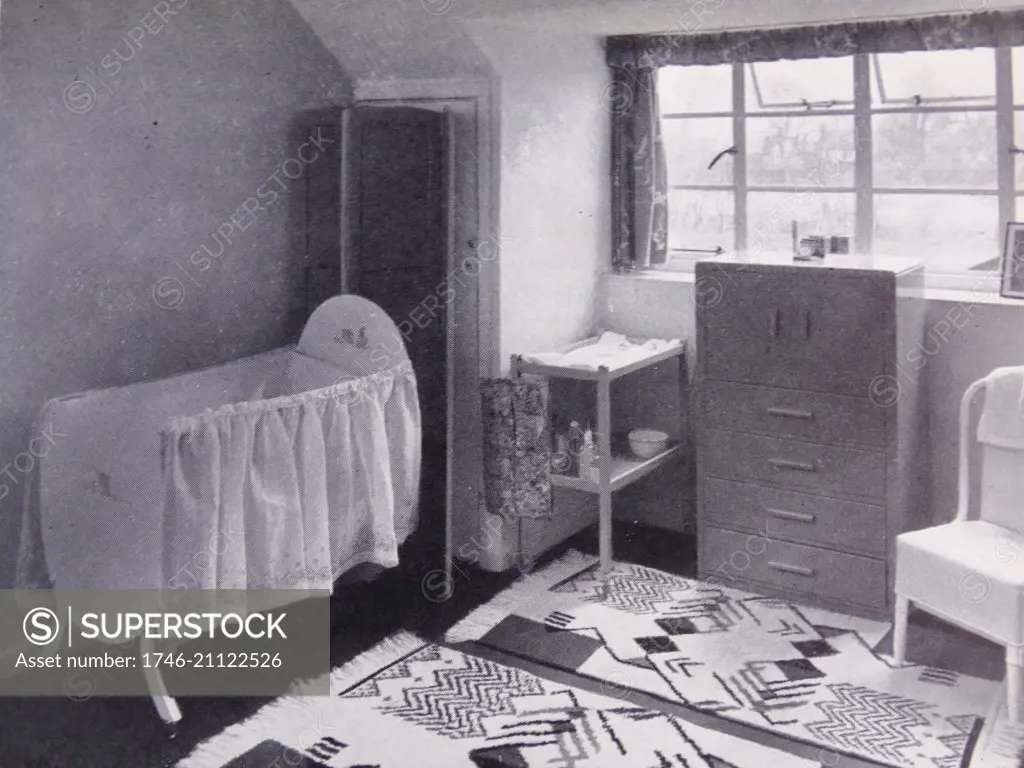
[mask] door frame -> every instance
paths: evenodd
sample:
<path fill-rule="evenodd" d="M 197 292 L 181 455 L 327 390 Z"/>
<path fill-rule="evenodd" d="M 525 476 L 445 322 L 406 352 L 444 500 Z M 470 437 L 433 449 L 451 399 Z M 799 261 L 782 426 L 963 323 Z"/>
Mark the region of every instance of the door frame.
<path fill-rule="evenodd" d="M 498 237 L 500 202 L 499 192 L 500 144 L 497 132 L 500 124 L 495 83 L 486 79 L 390 79 L 386 80 L 360 80 L 355 85 L 354 106 L 441 106 L 454 101 L 472 103 L 475 108 L 476 153 L 478 165 L 476 194 L 478 225 L 475 241 L 470 247 L 482 256 L 475 261 L 479 270 L 474 281 L 476 296 L 476 369 L 480 378 L 497 377 L 500 373 L 499 301 L 500 297 L 500 241 Z M 455 388 L 455 355 L 459 353 L 450 340 L 446 371 L 448 402 L 444 576 L 444 599 L 450 596 L 454 588 L 454 484 L 461 478 L 466 478 L 478 499 L 474 509 L 464 511 L 471 516 L 463 528 L 470 530 L 479 525 L 482 472 L 482 416 L 478 405 L 469 412 L 457 414 L 453 399 Z M 458 425 L 475 436 L 472 450 L 461 452 L 453 449 L 456 417 L 469 422 Z M 457 268 L 455 261 L 463 250 L 458 245 L 450 244 L 446 274 Z M 446 304 L 446 316 L 449 338 L 454 338 L 455 302 Z M 470 456 L 457 467 L 457 456 Z M 436 592 L 427 598 L 437 599 Z M 424 577 L 425 584 L 432 573 Z"/>

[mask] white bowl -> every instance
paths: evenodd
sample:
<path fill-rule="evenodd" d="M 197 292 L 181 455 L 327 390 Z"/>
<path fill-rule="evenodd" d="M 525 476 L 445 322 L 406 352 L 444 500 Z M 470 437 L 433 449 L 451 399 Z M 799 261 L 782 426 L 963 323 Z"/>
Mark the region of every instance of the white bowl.
<path fill-rule="evenodd" d="M 644 429 L 635 429 L 630 432 L 628 436 L 630 448 L 633 454 L 639 458 L 650 459 L 666 450 L 669 437 L 667 433 L 658 430 Z"/>

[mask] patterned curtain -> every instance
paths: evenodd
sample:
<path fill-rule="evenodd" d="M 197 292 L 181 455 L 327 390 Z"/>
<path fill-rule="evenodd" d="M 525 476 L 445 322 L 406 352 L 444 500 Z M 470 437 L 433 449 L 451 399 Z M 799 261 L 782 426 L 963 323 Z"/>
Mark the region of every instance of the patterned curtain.
<path fill-rule="evenodd" d="M 487 379 L 482 382 L 484 484 L 486 505 L 489 512 L 509 520 L 547 518 L 552 515 L 552 491 L 550 478 L 551 438 L 548 423 L 548 386 L 545 378 L 523 376 L 515 379 Z"/>
<path fill-rule="evenodd" d="M 636 269 L 664 263 L 667 257 L 667 175 L 656 87 L 656 67 L 613 67 L 613 78 L 608 105 L 612 113 L 612 142 L 613 264 L 619 270 Z"/>
<path fill-rule="evenodd" d="M 613 68 L 646 69 L 669 65 L 709 65 L 810 58 L 846 56 L 859 53 L 896 53 L 914 51 L 1024 45 L 1024 10 L 964 12 L 963 13 L 887 21 L 841 23 L 766 30 L 750 30 L 713 33 L 615 36 L 608 39 L 606 47 L 606 61 Z M 960 6 L 965 9 L 987 7 L 986 0 L 970 0 Z"/>

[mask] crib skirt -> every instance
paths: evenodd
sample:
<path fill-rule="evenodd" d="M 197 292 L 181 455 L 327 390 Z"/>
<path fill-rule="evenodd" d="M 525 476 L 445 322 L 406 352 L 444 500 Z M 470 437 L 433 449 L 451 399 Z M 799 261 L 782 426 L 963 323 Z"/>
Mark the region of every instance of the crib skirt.
<path fill-rule="evenodd" d="M 206 589 L 291 589 L 330 590 L 335 578 L 361 562 L 396 567 L 398 544 L 415 529 L 420 456 L 419 415 L 415 378 L 407 361 L 394 369 L 310 392 L 265 402 L 235 404 L 191 418 L 172 419 L 162 436 L 166 509 L 175 512 L 164 517 L 164 571 L 170 587 Z"/>

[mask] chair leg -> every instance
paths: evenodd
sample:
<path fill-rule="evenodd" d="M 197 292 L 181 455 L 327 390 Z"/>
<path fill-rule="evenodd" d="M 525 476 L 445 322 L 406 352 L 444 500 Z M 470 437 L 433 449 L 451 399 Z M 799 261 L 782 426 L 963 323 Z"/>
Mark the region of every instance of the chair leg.
<path fill-rule="evenodd" d="M 895 609 L 893 639 L 893 656 L 896 663 L 901 664 L 905 663 L 906 651 L 906 637 L 909 614 L 910 600 L 905 596 L 897 594 L 895 601 Z"/>
<path fill-rule="evenodd" d="M 1006 652 L 1006 672 L 1008 716 L 1011 721 L 1017 723 L 1024 722 L 1024 684 L 1024 647 L 1014 646 L 1008 646 Z"/>

